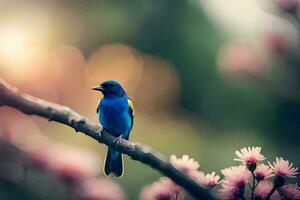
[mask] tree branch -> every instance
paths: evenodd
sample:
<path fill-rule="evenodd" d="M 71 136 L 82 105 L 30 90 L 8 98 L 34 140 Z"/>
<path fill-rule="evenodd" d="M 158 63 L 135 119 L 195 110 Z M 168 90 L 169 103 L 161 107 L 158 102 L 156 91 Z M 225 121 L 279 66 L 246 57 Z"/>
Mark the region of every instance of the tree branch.
<path fill-rule="evenodd" d="M 99 142 L 103 143 L 112 148 L 116 148 L 120 152 L 129 156 L 133 159 L 141 162 L 152 167 L 168 177 L 181 186 L 193 196 L 198 199 L 204 199 L 211 200 L 215 199 L 212 195 L 193 180 L 170 164 L 165 157 L 160 153 L 151 149 L 150 147 L 133 143 L 123 139 L 121 139 L 119 145 L 116 147 L 113 142 L 115 137 L 105 131 L 103 131 L 101 127 L 97 125 L 90 120 L 84 117 L 65 106 L 63 106 L 40 99 L 20 92 L 17 88 L 13 87 L 0 78 L 0 106 L 9 106 L 29 115 L 37 115 L 46 118 L 50 121 L 55 121 L 66 125 L 73 128 L 77 132 L 81 132 L 93 138 Z"/>

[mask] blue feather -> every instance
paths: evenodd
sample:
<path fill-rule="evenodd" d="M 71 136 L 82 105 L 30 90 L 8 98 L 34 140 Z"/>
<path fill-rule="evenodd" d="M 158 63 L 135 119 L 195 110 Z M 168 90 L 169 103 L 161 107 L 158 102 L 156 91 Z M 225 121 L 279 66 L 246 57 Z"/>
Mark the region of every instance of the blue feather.
<path fill-rule="evenodd" d="M 97 110 L 98 118 L 104 129 L 116 137 L 122 135 L 122 138 L 128 139 L 133 123 L 133 107 L 129 103 L 129 99 L 127 95 L 119 83 L 112 81 L 108 81 L 101 84 L 99 88 L 103 92 L 104 96 L 99 103 Z M 117 176 L 121 176 L 123 172 L 123 166 L 121 153 L 110 148 L 108 148 L 105 164 L 104 171 L 106 175 L 113 173 Z"/>
<path fill-rule="evenodd" d="M 98 115 L 99 119 L 100 122 L 105 129 L 112 134 L 117 137 L 121 135 L 124 137 L 122 138 L 128 138 L 129 134 L 132 124 L 132 120 L 129 112 L 128 99 L 127 97 L 110 98 L 106 98 L 104 97 L 100 102 Z"/>

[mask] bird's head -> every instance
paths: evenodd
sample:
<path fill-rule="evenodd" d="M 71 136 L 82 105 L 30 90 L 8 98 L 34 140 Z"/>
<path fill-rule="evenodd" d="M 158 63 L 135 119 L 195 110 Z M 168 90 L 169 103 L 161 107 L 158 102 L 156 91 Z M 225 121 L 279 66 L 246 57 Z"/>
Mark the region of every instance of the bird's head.
<path fill-rule="evenodd" d="M 115 81 L 111 80 L 110 81 L 106 81 L 102 83 L 98 86 L 93 87 L 92 89 L 97 91 L 101 91 L 105 97 L 111 97 L 109 98 L 116 97 L 122 97 L 126 95 L 126 93 L 125 91 L 119 83 Z"/>

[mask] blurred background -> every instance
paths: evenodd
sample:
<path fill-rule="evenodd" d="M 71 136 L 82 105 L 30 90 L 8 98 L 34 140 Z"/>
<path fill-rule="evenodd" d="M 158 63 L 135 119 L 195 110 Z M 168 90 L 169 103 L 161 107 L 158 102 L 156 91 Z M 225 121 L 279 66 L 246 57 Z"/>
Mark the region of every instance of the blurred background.
<path fill-rule="evenodd" d="M 246 146 L 262 146 L 263 154 L 270 160 L 274 160 L 275 156 L 282 156 L 300 166 L 300 140 L 300 70 L 299 39 L 300 24 L 298 0 L 229 0 L 225 1 L 215 0 L 162 0 L 158 1 L 138 0 L 125 1 L 95 0 L 55 0 L 49 1 L 27 0 L 0 1 L 0 77 L 29 94 L 68 106 L 97 123 L 96 106 L 101 95 L 91 90 L 92 86 L 109 79 L 117 80 L 125 87 L 135 106 L 135 122 L 130 140 L 148 145 L 168 156 L 188 154 L 199 161 L 201 169 L 206 172 L 217 171 L 234 163 L 234 151 Z M 77 195 L 84 199 L 100 199 L 104 186 L 113 196 L 105 199 L 136 199 L 143 186 L 156 180 L 162 175 L 152 169 L 125 157 L 125 175 L 119 179 L 103 179 L 102 166 L 106 147 L 81 134 L 76 134 L 68 127 L 33 116 L 27 116 L 4 106 L 0 110 L 0 199 L 71 199 Z M 80 182 L 80 190 L 74 192 L 77 187 Z"/>

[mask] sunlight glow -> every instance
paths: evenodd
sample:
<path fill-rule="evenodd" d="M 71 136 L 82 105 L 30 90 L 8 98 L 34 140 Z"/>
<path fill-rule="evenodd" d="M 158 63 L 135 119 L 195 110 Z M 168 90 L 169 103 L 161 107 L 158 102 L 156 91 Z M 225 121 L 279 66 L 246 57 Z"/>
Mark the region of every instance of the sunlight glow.
<path fill-rule="evenodd" d="M 21 26 L 15 26 L 11 25 L 0 27 L 0 69 L 3 68 L 2 72 L 4 73 L 3 76 L 10 77 L 16 80 L 23 81 L 28 80 L 32 80 L 36 77 L 40 76 L 40 71 L 33 63 L 39 61 L 38 55 L 41 54 L 33 48 L 33 35 L 29 31 L 25 29 Z"/>
<path fill-rule="evenodd" d="M 22 53 L 26 51 L 26 46 L 29 38 L 27 38 L 26 33 L 21 30 L 13 28 L 8 28 L 0 30 L 0 49 L 1 57 L 6 60 L 7 59 L 11 59 L 15 60 L 16 58 L 17 55 L 18 57 L 22 55 Z"/>
<path fill-rule="evenodd" d="M 230 0 L 224 1 L 216 0 L 204 1 L 198 0 L 201 5 L 208 16 L 221 27 L 227 32 L 234 35 L 243 36 L 257 37 L 257 33 L 263 32 L 267 29 L 286 30 L 290 30 L 289 32 L 294 30 L 292 26 L 283 19 L 272 14 L 268 9 L 270 10 L 273 8 L 264 1 L 242 0 L 244 1 L 236 0 Z"/>

